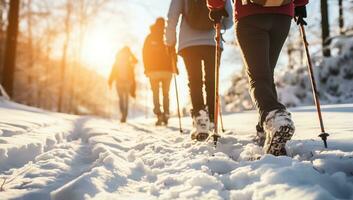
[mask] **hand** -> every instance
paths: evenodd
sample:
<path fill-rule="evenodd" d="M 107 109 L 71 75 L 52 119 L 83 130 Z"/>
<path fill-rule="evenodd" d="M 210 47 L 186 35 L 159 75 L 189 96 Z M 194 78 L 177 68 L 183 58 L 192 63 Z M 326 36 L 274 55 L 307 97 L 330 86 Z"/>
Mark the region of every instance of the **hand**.
<path fill-rule="evenodd" d="M 136 92 L 134 91 L 132 92 L 130 93 L 132 94 L 130 94 L 132 98 L 134 98 L 135 100 L 136 96 Z"/>
<path fill-rule="evenodd" d="M 218 23 L 220 22 L 223 17 L 229 17 L 229 15 L 227 11 L 226 12 L 225 8 L 223 8 L 219 10 L 211 10 L 209 14 L 209 17 L 213 22 Z"/>
<path fill-rule="evenodd" d="M 307 13 L 306 6 L 298 6 L 300 7 L 296 7 L 295 10 L 295 18 L 294 18 L 298 26 L 299 25 L 307 25 L 307 22 L 303 19 L 307 17 Z"/>
<path fill-rule="evenodd" d="M 174 46 L 167 46 L 167 52 L 170 57 L 172 64 L 173 69 L 173 73 L 178 74 L 179 74 L 179 71 L 177 67 L 177 54 Z"/>
<path fill-rule="evenodd" d="M 108 82 L 109 89 L 112 89 L 112 83 L 113 82 L 109 81 Z"/>

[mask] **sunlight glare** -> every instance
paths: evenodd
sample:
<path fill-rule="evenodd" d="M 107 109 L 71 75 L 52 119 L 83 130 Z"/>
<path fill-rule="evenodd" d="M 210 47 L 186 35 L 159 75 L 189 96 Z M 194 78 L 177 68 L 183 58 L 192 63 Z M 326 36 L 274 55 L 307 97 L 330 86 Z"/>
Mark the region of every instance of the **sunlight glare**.
<path fill-rule="evenodd" d="M 108 29 L 96 29 L 89 32 L 86 37 L 84 42 L 82 56 L 83 61 L 90 67 L 94 68 L 97 72 L 105 76 L 108 76 L 111 66 L 114 61 L 115 56 L 118 43 L 114 39 L 109 33 Z"/>

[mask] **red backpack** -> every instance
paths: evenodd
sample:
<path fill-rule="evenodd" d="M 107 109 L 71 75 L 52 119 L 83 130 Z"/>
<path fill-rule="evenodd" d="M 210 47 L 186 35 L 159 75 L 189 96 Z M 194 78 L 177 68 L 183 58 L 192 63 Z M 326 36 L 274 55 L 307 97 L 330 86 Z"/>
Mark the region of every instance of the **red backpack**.
<path fill-rule="evenodd" d="M 277 7 L 281 6 L 286 5 L 292 2 L 292 0 L 242 0 L 242 4 L 245 5 L 249 3 L 260 5 L 264 7 Z"/>

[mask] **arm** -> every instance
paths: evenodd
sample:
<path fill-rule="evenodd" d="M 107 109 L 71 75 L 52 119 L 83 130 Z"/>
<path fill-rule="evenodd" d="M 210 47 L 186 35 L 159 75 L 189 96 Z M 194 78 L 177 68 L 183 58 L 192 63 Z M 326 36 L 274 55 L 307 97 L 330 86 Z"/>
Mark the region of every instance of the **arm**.
<path fill-rule="evenodd" d="M 138 62 L 138 61 L 134 54 L 132 52 L 130 55 L 130 62 L 132 66 L 136 65 Z"/>
<path fill-rule="evenodd" d="M 113 82 L 114 82 L 116 76 L 117 70 L 116 69 L 116 65 L 114 62 L 114 64 L 111 71 L 108 82 L 109 86 L 111 87 Z"/>
<path fill-rule="evenodd" d="M 149 47 L 148 49 L 149 45 L 148 46 L 149 42 L 149 36 L 148 36 L 145 41 L 144 43 L 143 50 L 143 60 L 144 68 L 144 72 L 146 75 L 149 71 L 150 65 L 151 60 L 150 62 Z"/>
<path fill-rule="evenodd" d="M 182 15 L 183 9 L 184 0 L 172 0 L 170 5 L 167 17 L 167 25 L 165 31 L 165 42 L 167 46 L 175 46 L 177 40 L 176 39 L 176 28 L 178 24 L 181 13 Z"/>
<path fill-rule="evenodd" d="M 130 90 L 130 94 L 134 99 L 136 96 L 136 81 L 135 77 L 134 66 L 131 65 L 130 67 L 130 71 L 131 85 Z"/>

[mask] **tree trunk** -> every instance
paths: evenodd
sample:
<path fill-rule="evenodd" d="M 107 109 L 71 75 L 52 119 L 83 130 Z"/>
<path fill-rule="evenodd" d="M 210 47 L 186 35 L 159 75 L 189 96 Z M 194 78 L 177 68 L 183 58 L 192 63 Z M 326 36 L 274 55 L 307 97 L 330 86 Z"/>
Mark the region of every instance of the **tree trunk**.
<path fill-rule="evenodd" d="M 321 0 L 321 18 L 322 32 L 322 40 L 323 56 L 326 57 L 330 57 L 331 55 L 330 49 L 325 47 L 330 44 L 329 43 L 328 38 L 329 40 L 330 34 L 329 20 L 328 13 L 328 7 L 327 0 Z"/>
<path fill-rule="evenodd" d="M 14 82 L 15 68 L 16 55 L 17 39 L 18 32 L 19 18 L 19 8 L 20 0 L 11 0 L 10 3 L 10 8 L 8 18 L 9 22 L 7 30 L 6 41 L 5 55 L 4 62 L 4 69 L 3 73 L 4 75 L 3 80 L 2 82 L 4 87 L 8 93 L 10 97 L 13 97 L 14 92 L 13 89 Z"/>
<path fill-rule="evenodd" d="M 340 34 L 343 35 L 344 35 L 344 23 L 343 8 L 343 0 L 338 0 L 339 8 L 339 26 Z"/>
<path fill-rule="evenodd" d="M 34 100 L 34 95 L 33 97 L 34 91 L 33 93 L 34 88 L 33 79 L 34 71 L 33 67 L 34 63 L 33 48 L 33 44 L 32 25 L 32 11 L 31 7 L 32 3 L 32 0 L 28 0 L 27 5 L 27 10 L 28 14 L 27 17 L 27 21 L 28 41 L 28 75 L 27 79 L 28 89 L 28 94 L 27 98 L 28 104 L 32 106 L 35 105 Z M 36 105 L 40 105 L 38 101 Z M 36 88 L 39 89 L 41 88 Z"/>
<path fill-rule="evenodd" d="M 71 0 L 67 0 L 67 4 L 66 6 L 67 12 L 65 22 L 65 40 L 63 46 L 63 52 L 61 62 L 60 81 L 59 89 L 59 93 L 58 98 L 59 96 L 57 108 L 58 106 L 58 112 L 62 112 L 63 110 L 62 106 L 63 100 L 63 95 L 65 87 L 65 78 L 67 59 L 67 54 L 70 37 L 71 25 L 71 21 L 72 7 Z"/>
<path fill-rule="evenodd" d="M 2 82 L 2 78 L 3 62 L 3 51 L 4 45 L 3 47 L 4 41 L 4 33 L 3 29 L 4 25 L 4 21 L 3 16 L 5 4 L 4 0 L 0 0 L 0 83 Z"/>

